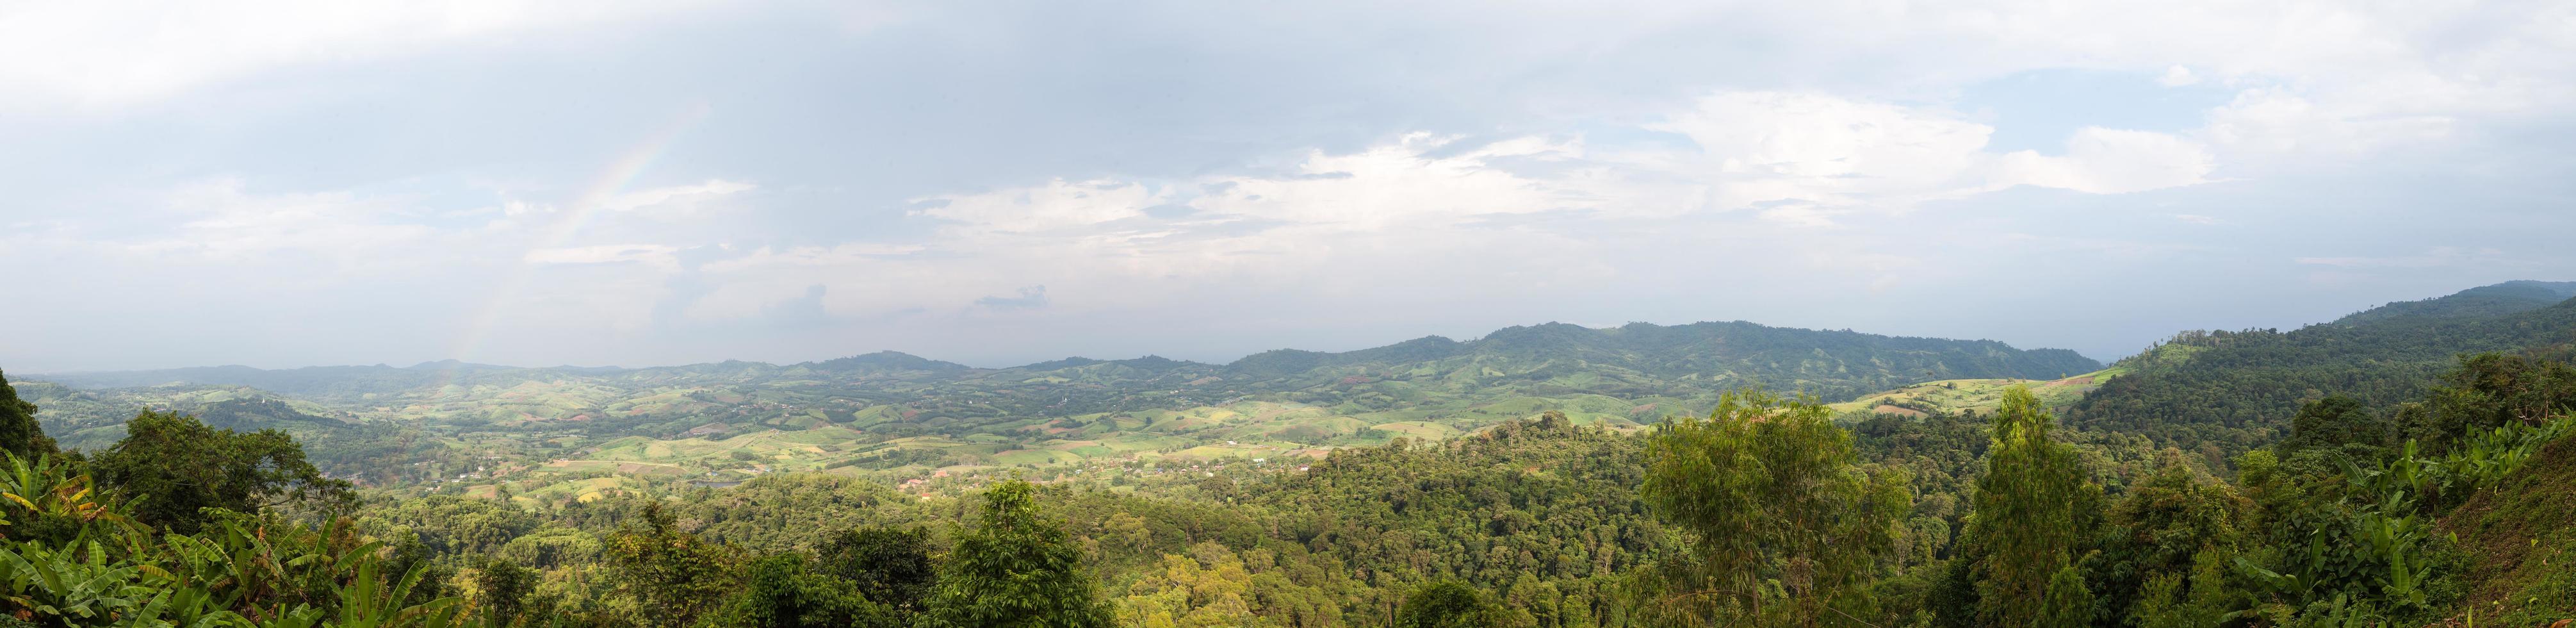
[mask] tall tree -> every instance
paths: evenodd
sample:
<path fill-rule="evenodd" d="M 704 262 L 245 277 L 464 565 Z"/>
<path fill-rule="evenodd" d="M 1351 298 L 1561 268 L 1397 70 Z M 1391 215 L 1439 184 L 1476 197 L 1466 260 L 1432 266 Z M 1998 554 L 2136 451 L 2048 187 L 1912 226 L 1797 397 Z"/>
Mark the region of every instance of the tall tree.
<path fill-rule="evenodd" d="M 853 583 L 838 577 L 810 572 L 803 555 L 790 553 L 766 557 L 752 563 L 747 589 L 739 595 L 712 621 L 703 623 L 725 628 L 890 628 L 900 625 L 888 609 L 867 599 Z"/>
<path fill-rule="evenodd" d="M 2054 419 L 2024 387 L 2008 390 L 1992 420 L 1993 439 L 1986 473 L 1978 480 L 1972 533 L 1983 552 L 1983 579 L 1978 586 L 1978 613 L 1982 624 L 1997 626 L 2064 626 L 2084 623 L 2075 606 L 2091 607 L 2092 597 L 2079 577 L 2066 573 L 2079 558 L 2079 542 L 2091 527 L 2084 524 L 2100 517 L 2101 487 L 2086 479 L 2073 447 L 2053 438 Z"/>
<path fill-rule="evenodd" d="M 501 627 L 520 625 L 525 621 L 526 601 L 542 576 L 534 570 L 528 569 L 508 560 L 477 556 L 474 560 L 475 571 L 472 578 L 475 590 L 472 602 L 479 609 L 486 626 Z"/>
<path fill-rule="evenodd" d="M 604 544 L 604 554 L 622 591 L 641 605 L 646 614 L 639 623 L 657 626 L 686 626 L 703 614 L 717 607 L 735 587 L 740 557 L 733 547 L 704 541 L 675 527 L 676 520 L 658 501 L 645 507 L 643 527 L 628 526 L 610 535 Z"/>
<path fill-rule="evenodd" d="M 1062 524 L 1042 513 L 1035 501 L 1035 486 L 1017 478 L 998 484 L 986 493 L 986 503 L 978 527 L 960 534 L 923 618 L 928 626 L 945 627 L 1038 628 L 1090 628 L 1110 625 L 1109 608 L 1095 600 L 1092 581 L 1080 563 L 1080 550 L 1071 543 Z"/>
<path fill-rule="evenodd" d="M 1441 580 L 1423 585 L 1406 597 L 1395 616 L 1393 624 L 1396 628 L 1489 628 L 1498 624 L 1498 609 L 1478 590 L 1464 583 L 1453 580 Z"/>
<path fill-rule="evenodd" d="M 54 441 L 44 433 L 35 415 L 38 409 L 34 404 L 20 399 L 14 388 L 8 384 L 4 373 L 0 373 L 0 449 L 21 458 L 27 458 L 56 453 L 57 447 Z"/>
<path fill-rule="evenodd" d="M 293 504 L 334 510 L 346 508 L 354 498 L 348 482 L 326 477 L 306 460 L 304 449 L 288 434 L 273 429 L 247 433 L 211 428 L 190 415 L 146 410 L 126 424 L 127 437 L 97 455 L 91 466 L 100 484 L 138 500 L 135 515 L 138 520 L 182 534 L 196 533 L 210 518 L 202 509 L 217 508 L 246 513 Z"/>
<path fill-rule="evenodd" d="M 1656 593 L 1647 610 L 1686 623 L 1709 623 L 1810 626 L 1852 613 L 1865 598 L 1869 572 L 1877 559 L 1892 550 L 1896 524 L 1909 504 L 1901 474 L 1866 475 L 1856 465 L 1851 435 L 1830 422 L 1828 410 L 1810 399 L 1786 400 L 1758 390 L 1725 394 L 1706 420 L 1684 418 L 1661 425 L 1648 444 L 1649 466 L 1643 492 L 1651 506 L 1690 535 L 1689 557 L 1666 562 L 1653 580 Z"/>
<path fill-rule="evenodd" d="M 910 613 L 919 610 L 921 599 L 935 582 L 936 574 L 927 549 L 927 533 L 919 527 L 905 528 L 870 526 L 842 531 L 827 541 L 821 551 L 817 571 L 853 582 L 869 600 L 885 605 L 899 613 Z"/>

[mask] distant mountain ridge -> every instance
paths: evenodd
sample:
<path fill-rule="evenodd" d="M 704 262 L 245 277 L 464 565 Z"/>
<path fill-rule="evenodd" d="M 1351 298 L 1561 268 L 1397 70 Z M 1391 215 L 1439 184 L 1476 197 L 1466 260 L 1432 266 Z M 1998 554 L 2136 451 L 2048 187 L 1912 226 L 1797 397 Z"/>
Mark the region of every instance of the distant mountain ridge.
<path fill-rule="evenodd" d="M 348 394 L 352 388 L 418 388 L 508 372 L 529 377 L 583 377 L 661 373 L 746 377 L 785 376 L 796 373 L 950 375 L 1007 371 L 1042 372 L 1107 365 L 1153 372 L 1192 370 L 1210 375 L 1261 379 L 1292 378 L 1318 369 L 1431 362 L 1466 357 L 1527 360 L 1573 360 L 1622 368 L 1661 378 L 1706 377 L 1733 370 L 1761 371 L 1764 364 L 1831 362 L 1819 375 L 1850 371 L 1862 363 L 1887 370 L 1894 379 L 1910 381 L 1916 376 L 2050 378 L 2099 369 L 2100 363 L 2065 349 L 2020 349 L 1992 340 L 1956 340 L 1775 327 L 1737 321 L 1666 326 L 1641 323 L 1599 329 L 1559 323 L 1503 328 L 1471 342 L 1431 336 L 1343 353 L 1282 349 L 1258 353 L 1221 365 L 1149 356 L 1123 361 L 1077 357 L 989 370 L 892 351 L 789 365 L 735 361 L 663 367 L 511 367 L 446 360 L 409 366 L 325 366 L 270 370 L 237 365 L 133 371 L 44 374 L 35 378 L 81 388 L 116 388 L 173 384 L 245 386 L 292 395 Z M 1799 381 L 1762 382 L 1795 389 Z"/>
<path fill-rule="evenodd" d="M 2553 282 L 2518 280 L 2467 289 L 2451 295 L 2414 301 L 2395 302 L 2346 316 L 2332 323 L 2338 325 L 2353 325 L 2396 318 L 2470 318 L 2505 315 L 2541 309 L 2576 297 L 2576 282 Z"/>

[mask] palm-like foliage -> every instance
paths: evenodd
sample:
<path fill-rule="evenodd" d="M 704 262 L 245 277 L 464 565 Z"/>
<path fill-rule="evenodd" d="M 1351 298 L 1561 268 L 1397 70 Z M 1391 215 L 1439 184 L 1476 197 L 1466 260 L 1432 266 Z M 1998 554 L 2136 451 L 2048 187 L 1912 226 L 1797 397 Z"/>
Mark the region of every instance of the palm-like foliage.
<path fill-rule="evenodd" d="M 9 455 L 0 469 L 0 534 L 15 540 L 40 540 L 63 544 L 74 544 L 79 539 L 91 539 L 139 529 L 128 514 L 131 500 L 119 500 L 101 496 L 91 476 L 71 464 L 46 456 L 38 456 L 33 461 Z"/>
<path fill-rule="evenodd" d="M 277 518 L 225 513 L 202 534 L 159 536 L 131 519 L 128 501 L 100 498 L 90 477 L 73 465 L 41 457 L 33 461 L 0 455 L 0 513 L 7 515 L 0 525 L 15 543 L 0 547 L 0 612 L 47 626 L 255 627 L 434 628 L 475 625 L 459 613 L 460 598 L 445 597 L 414 604 L 408 602 L 425 573 L 419 565 L 390 578 L 382 543 L 361 538 L 344 519 L 314 528 Z"/>

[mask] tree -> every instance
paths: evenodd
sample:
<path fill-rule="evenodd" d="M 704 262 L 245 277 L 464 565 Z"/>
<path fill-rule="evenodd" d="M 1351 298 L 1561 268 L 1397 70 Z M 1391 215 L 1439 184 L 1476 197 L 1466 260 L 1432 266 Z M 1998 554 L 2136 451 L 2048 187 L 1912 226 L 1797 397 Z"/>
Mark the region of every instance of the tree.
<path fill-rule="evenodd" d="M 921 599 L 935 583 L 936 574 L 927 550 L 927 533 L 919 528 L 900 528 L 871 526 L 841 531 L 822 547 L 818 570 L 822 573 L 852 582 L 866 598 L 903 613 L 918 611 Z"/>
<path fill-rule="evenodd" d="M 723 601 L 735 584 L 737 557 L 733 548 L 703 541 L 696 536 L 675 529 L 675 518 L 657 502 L 645 507 L 643 528 L 625 527 L 607 537 L 603 553 L 621 590 L 645 609 L 644 621 L 657 626 L 685 626 Z"/>
<path fill-rule="evenodd" d="M 59 453 L 55 442 L 42 431 L 40 422 L 35 418 L 38 408 L 32 403 L 21 400 L 13 387 L 8 384 L 4 373 L 0 373 L 0 450 L 24 459 L 33 459 L 39 456 Z"/>
<path fill-rule="evenodd" d="M 514 625 L 524 616 L 526 599 L 535 588 L 540 578 L 538 573 L 507 560 L 477 557 L 473 581 L 476 592 L 473 602 L 480 609 L 486 626 L 501 627 Z"/>
<path fill-rule="evenodd" d="M 2461 437 L 2473 429 L 2492 428 L 2511 422 L 2536 424 L 2550 416 L 2564 412 L 2576 404 L 2576 368 L 2563 362 L 2491 352 L 2457 357 L 2457 367 L 2444 373 L 2424 403 L 2400 410 L 2409 437 L 2422 440 L 2428 453 L 2445 453 Z"/>
<path fill-rule="evenodd" d="M 1095 601 L 1092 581 L 1080 563 L 1080 550 L 1070 542 L 1062 524 L 1043 514 L 1035 502 L 1035 486 L 1017 478 L 998 484 L 986 493 L 985 507 L 977 528 L 961 533 L 927 607 L 924 619 L 928 626 L 1016 628 L 1087 628 L 1110 625 L 1109 608 Z"/>
<path fill-rule="evenodd" d="M 1851 435 L 1830 422 L 1828 410 L 1809 399 L 1789 401 L 1757 390 L 1725 394 L 1706 420 L 1686 418 L 1661 425 L 1648 444 L 1648 470 L 1642 492 L 1651 506 L 1689 534 L 1692 544 L 1685 556 L 1667 561 L 1658 574 L 1648 609 L 1684 622 L 1811 626 L 1852 612 L 1845 608 L 1865 599 L 1870 568 L 1894 548 L 1895 525 L 1909 504 L 1900 474 L 1867 475 L 1855 466 Z"/>
<path fill-rule="evenodd" d="M 2276 446 L 2282 456 L 2312 449 L 2327 449 L 2357 460 L 2372 460 L 2390 441 L 2391 427 L 2363 406 L 2361 402 L 2348 396 L 2335 395 L 2302 405 L 2292 419 L 2289 433 Z"/>
<path fill-rule="evenodd" d="M 1978 585 L 1978 613 L 1984 626 L 2056 626 L 2050 620 L 2067 621 L 2075 604 L 2090 608 L 2092 597 L 2079 576 L 2070 581 L 2064 572 L 2078 560 L 2079 538 L 2089 528 L 2087 521 L 2100 518 L 2101 487 L 2086 480 L 2073 447 L 2053 439 L 2054 419 L 2023 386 L 2008 390 L 1993 418 L 1988 470 L 1976 483 L 1974 536 L 1982 552 L 1984 578 Z"/>
<path fill-rule="evenodd" d="M 2105 589 L 2098 592 L 2108 609 L 2124 615 L 2138 615 L 2126 610 L 2141 602 L 2155 579 L 2167 576 L 2180 577 L 2190 571 L 2198 558 L 2217 552 L 2232 552 L 2246 537 L 2241 529 L 2243 516 L 2254 504 L 2223 482 L 2199 474 L 2184 463 L 2180 451 L 2166 450 L 2162 455 L 2162 466 L 2151 478 L 2130 487 L 2126 496 L 2111 505 L 2107 518 L 2113 535 L 2104 545 L 2103 572 L 2094 582 Z"/>
<path fill-rule="evenodd" d="M 781 554 L 763 558 L 753 563 L 747 590 L 736 597 L 712 624 L 729 628 L 887 628 L 898 625 L 891 612 L 882 605 L 871 602 L 849 580 L 809 571 L 802 554 Z"/>
<path fill-rule="evenodd" d="M 1405 598 L 1396 615 L 1393 624 L 1394 628 L 1486 628 L 1495 625 L 1496 608 L 1475 588 L 1454 580 L 1440 580 L 1421 586 Z"/>
<path fill-rule="evenodd" d="M 127 424 L 127 436 L 97 456 L 92 467 L 99 483 L 137 501 L 136 519 L 181 534 L 195 534 L 209 519 L 205 507 L 248 513 L 294 504 L 336 512 L 350 507 L 354 498 L 348 482 L 325 477 L 306 459 L 304 450 L 286 433 L 272 429 L 246 433 L 211 428 L 189 415 L 145 410 Z"/>

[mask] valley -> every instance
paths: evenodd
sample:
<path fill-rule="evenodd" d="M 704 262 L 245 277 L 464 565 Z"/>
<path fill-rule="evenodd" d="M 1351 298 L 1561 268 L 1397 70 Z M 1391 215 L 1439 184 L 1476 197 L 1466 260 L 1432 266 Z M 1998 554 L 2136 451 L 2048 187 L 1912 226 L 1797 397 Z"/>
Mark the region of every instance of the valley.
<path fill-rule="evenodd" d="M 332 472 L 373 486 L 480 496 L 509 492 L 518 500 L 597 499 L 604 491 L 730 485 L 762 474 L 822 471 L 933 492 L 978 486 L 1012 470 L 1051 480 L 1112 478 L 1220 465 L 1287 471 L 1341 448 L 1381 446 L 1399 439 L 1436 442 L 1553 410 L 1578 423 L 1627 432 L 1708 405 L 1720 393 L 1749 385 L 1837 400 L 1919 378 L 2035 378 L 2094 371 L 2100 364 L 2064 350 L 2025 351 L 1991 341 L 1958 341 L 1777 328 L 1738 322 L 1592 329 L 1560 324 L 1510 328 L 1467 343 L 1434 337 L 1349 352 L 1272 351 L 1219 366 L 1151 357 L 1117 361 L 1077 358 L 988 370 L 890 352 L 793 365 L 734 362 L 655 368 L 521 368 L 447 362 L 403 367 L 323 367 L 277 371 L 229 367 L 37 377 L 21 393 L 45 408 L 46 428 L 68 447 L 100 447 L 122 436 L 116 425 L 141 406 L 193 412 L 224 428 L 279 428 L 298 436 Z M 408 465 L 382 465 L 389 454 Z"/>
<path fill-rule="evenodd" d="M 343 502 L 260 508 L 262 535 L 350 529 L 382 550 L 336 548 L 326 533 L 304 551 L 405 561 L 431 592 L 468 601 L 497 626 L 573 617 L 575 626 L 679 625 L 651 598 L 707 588 L 729 606 L 679 606 L 696 617 L 748 626 L 744 606 L 796 578 L 869 592 L 830 611 L 859 625 L 904 626 L 974 600 L 927 597 L 931 572 L 878 573 L 884 559 L 959 566 L 998 525 L 1027 525 L 1069 566 L 1044 593 L 1099 597 L 1072 612 L 1105 626 L 1399 626 L 1426 608 L 1448 608 L 1481 628 L 1687 625 L 1687 617 L 1849 619 L 1817 625 L 2288 626 L 2557 619 L 2576 612 L 2563 480 L 2576 416 L 2576 285 L 2517 282 L 2391 305 L 2295 330 L 2188 331 L 2107 365 L 2059 349 L 1732 324 L 1513 327 L 1467 342 L 1434 337 L 1350 352 L 1271 351 L 1226 364 L 1073 358 L 1007 368 L 979 368 L 891 352 L 788 365 L 734 362 L 651 368 L 511 367 L 462 363 L 269 370 L 229 367 L 15 377 L 10 383 L 52 441 L 125 484 L 140 447 L 130 429 L 213 429 L 212 440 L 278 438 L 317 474 L 292 486 L 351 484 Z M 1831 606 L 1758 608 L 1641 597 L 1718 578 L 1787 573 L 1767 559 L 1707 575 L 1704 550 L 1787 521 L 1850 541 L 1827 545 L 1763 539 L 1773 550 L 1844 563 L 1854 575 L 1831 594 L 1767 593 Z M 2009 569 L 2012 544 L 2048 546 L 2049 578 Z M 154 525 L 244 525 L 211 508 L 196 518 L 154 510 Z M 88 483 L 55 466 L 0 483 Z M 1984 591 L 2005 585 L 2046 589 L 2035 598 Z M 636 579 L 660 568 L 690 575 L 658 584 Z M 1826 508 L 1823 521 L 1789 516 L 1794 508 Z M 808 556 L 833 572 L 792 572 Z"/>

